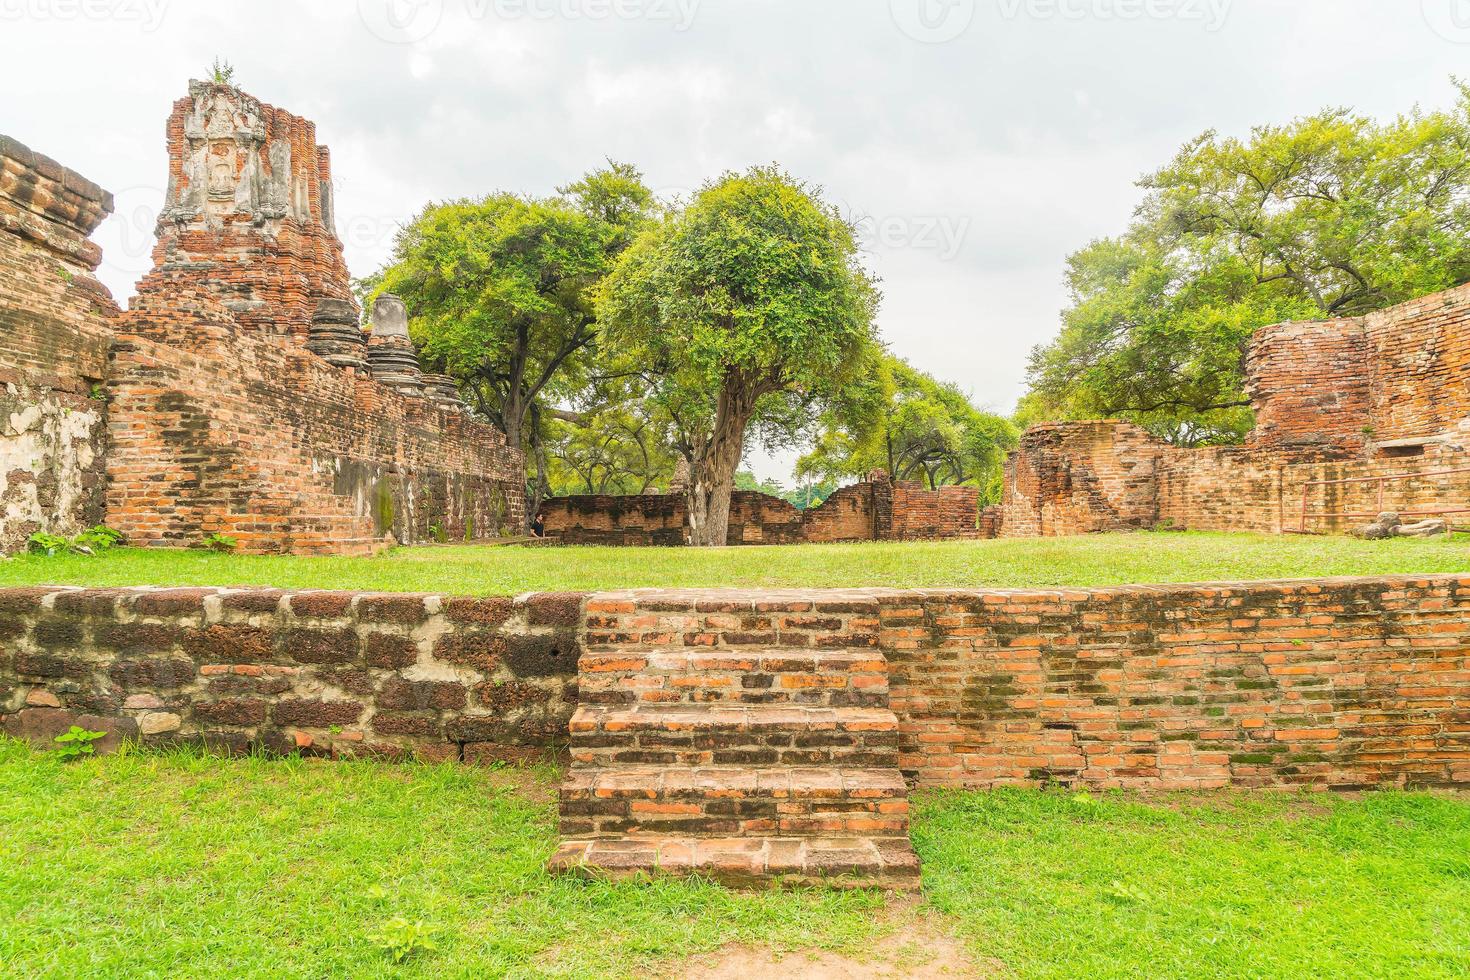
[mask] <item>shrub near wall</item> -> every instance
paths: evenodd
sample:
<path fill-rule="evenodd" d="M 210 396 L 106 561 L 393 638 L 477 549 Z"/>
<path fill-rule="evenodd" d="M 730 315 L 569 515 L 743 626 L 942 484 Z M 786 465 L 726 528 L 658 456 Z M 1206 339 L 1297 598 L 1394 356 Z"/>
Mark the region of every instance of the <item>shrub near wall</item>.
<path fill-rule="evenodd" d="M 134 589 L 97 590 L 36 588 L 0 592 L 0 715 L 9 734 L 47 739 L 73 723 L 146 742 L 193 738 L 233 752 L 255 747 L 280 752 L 370 753 L 474 760 L 524 756 L 564 740 L 574 700 L 582 596 L 551 594 L 512 599 L 262 590 Z"/>

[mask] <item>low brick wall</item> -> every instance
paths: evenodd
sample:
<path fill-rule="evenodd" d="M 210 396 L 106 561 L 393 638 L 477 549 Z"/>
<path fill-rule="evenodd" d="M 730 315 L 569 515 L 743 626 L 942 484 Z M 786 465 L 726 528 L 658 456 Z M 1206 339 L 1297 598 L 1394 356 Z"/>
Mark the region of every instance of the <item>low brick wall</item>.
<path fill-rule="evenodd" d="M 890 483 L 885 480 L 853 484 L 837 490 L 818 507 L 803 511 L 780 498 L 756 491 L 733 491 L 725 541 L 730 546 L 745 545 L 971 538 L 979 537 L 979 489 L 971 486 L 950 486 L 931 491 L 911 482 Z M 687 503 L 682 493 L 632 496 L 581 495 L 547 499 L 540 507 L 547 534 L 569 544 L 608 545 L 680 545 L 686 543 Z"/>
<path fill-rule="evenodd" d="M 74 721 L 146 740 L 196 738 L 238 751 L 254 744 L 276 751 L 418 753 L 434 758 L 512 758 L 564 742 L 576 695 L 575 669 L 582 649 L 600 655 L 692 648 L 749 652 L 767 649 L 874 650 L 886 658 L 892 705 L 900 720 L 900 767 L 917 785 L 975 787 L 1049 782 L 1142 788 L 1275 787 L 1351 788 L 1470 785 L 1470 580 L 1470 575 L 1064 590 L 667 591 L 535 596 L 520 600 L 253 590 L 88 590 L 47 588 L 0 591 L 0 723 L 12 734 L 46 737 Z"/>
<path fill-rule="evenodd" d="M 147 742 L 193 739 L 230 751 L 258 748 L 278 752 L 402 755 L 412 750 L 424 758 L 513 759 L 564 741 L 574 702 L 582 596 L 551 594 L 511 599 L 261 590 L 97 590 L 37 588 L 0 591 L 0 720 L 8 733 L 46 739 L 74 723 Z"/>
<path fill-rule="evenodd" d="M 750 650 L 764 646 L 877 649 L 888 661 L 891 704 L 900 721 L 900 766 L 920 786 L 978 787 L 1058 781 L 1073 785 L 1162 789 L 1240 786 L 1355 788 L 1470 784 L 1470 576 L 1040 591 L 644 592 L 593 596 L 588 603 L 587 650 L 695 647 Z"/>

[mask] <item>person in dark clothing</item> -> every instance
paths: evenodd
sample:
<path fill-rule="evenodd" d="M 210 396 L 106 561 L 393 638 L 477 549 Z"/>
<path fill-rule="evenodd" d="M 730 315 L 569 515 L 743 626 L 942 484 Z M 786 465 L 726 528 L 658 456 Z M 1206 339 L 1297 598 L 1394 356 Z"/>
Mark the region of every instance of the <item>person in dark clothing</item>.
<path fill-rule="evenodd" d="M 531 532 L 534 537 L 541 538 L 545 537 L 545 525 L 542 515 L 538 512 L 533 518 L 530 526 Z"/>

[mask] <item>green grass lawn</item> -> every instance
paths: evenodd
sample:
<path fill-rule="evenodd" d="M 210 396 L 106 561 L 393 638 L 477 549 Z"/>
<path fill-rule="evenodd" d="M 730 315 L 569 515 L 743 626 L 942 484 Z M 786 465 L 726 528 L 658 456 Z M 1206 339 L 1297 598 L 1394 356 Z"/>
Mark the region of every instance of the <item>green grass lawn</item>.
<path fill-rule="evenodd" d="M 873 893 L 735 893 L 695 880 L 615 885 L 549 878 L 541 869 L 554 844 L 553 771 L 209 758 L 188 754 L 136 754 L 68 763 L 0 739 L 0 975 L 21 977 L 254 976 L 632 976 L 667 970 L 733 942 L 782 949 L 826 948 L 859 958 L 883 947 L 902 924 Z M 914 838 L 924 863 L 924 906 L 978 964 L 1011 976 L 1464 976 L 1470 972 L 1470 800 L 1440 795 L 1384 794 L 1356 798 L 1275 794 L 1110 795 L 1008 791 L 918 794 Z M 427 928 L 438 946 L 395 966 L 373 937 L 398 915 Z"/>
<path fill-rule="evenodd" d="M 655 587 L 1046 587 L 1470 571 L 1470 535 L 1435 541 L 1404 540 L 1365 542 L 1347 538 L 1204 533 L 1138 533 L 1047 539 L 742 547 L 724 549 L 567 547 L 549 548 L 462 546 L 401 548 L 374 558 L 221 555 L 198 551 L 120 549 L 98 556 L 20 557 L 0 562 L 0 587 L 30 584 L 260 586 L 297 588 L 442 592 L 485 595 Z"/>

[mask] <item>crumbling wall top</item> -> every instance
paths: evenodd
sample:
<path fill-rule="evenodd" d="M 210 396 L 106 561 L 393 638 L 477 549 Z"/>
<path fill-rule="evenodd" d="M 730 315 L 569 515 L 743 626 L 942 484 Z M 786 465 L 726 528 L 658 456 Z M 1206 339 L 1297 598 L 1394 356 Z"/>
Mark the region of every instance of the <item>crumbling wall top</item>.
<path fill-rule="evenodd" d="M 100 264 L 101 250 L 87 238 L 114 208 L 113 196 L 95 183 L 14 139 L 0 134 L 0 230 L 27 238 L 66 258 L 93 270 Z"/>

